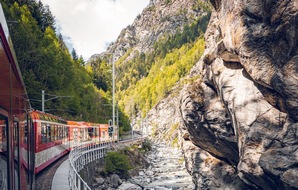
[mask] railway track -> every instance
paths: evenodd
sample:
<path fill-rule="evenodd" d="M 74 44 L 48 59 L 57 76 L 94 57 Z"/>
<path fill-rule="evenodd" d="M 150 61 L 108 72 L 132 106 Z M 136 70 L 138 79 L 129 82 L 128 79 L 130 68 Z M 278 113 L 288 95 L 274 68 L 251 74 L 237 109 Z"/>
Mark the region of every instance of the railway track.
<path fill-rule="evenodd" d="M 42 171 L 36 175 L 36 181 L 35 179 L 36 185 L 36 190 L 51 190 L 52 182 L 54 176 L 56 171 L 58 168 L 64 161 L 68 159 L 68 155 L 69 154 L 65 155 L 53 163 L 48 167 L 46 168 Z"/>

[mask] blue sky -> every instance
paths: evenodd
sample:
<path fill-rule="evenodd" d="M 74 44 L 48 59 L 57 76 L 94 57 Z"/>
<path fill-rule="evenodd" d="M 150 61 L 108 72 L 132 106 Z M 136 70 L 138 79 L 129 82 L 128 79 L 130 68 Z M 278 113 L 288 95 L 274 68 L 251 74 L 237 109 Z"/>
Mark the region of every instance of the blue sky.
<path fill-rule="evenodd" d="M 116 40 L 122 29 L 133 23 L 134 18 L 149 4 L 149 0 L 41 0 L 45 5 L 49 5 L 51 11 L 55 18 L 58 29 L 63 36 L 65 41 L 69 47 L 74 47 L 78 55 L 82 55 L 85 60 L 94 54 L 103 52 L 109 43 Z"/>

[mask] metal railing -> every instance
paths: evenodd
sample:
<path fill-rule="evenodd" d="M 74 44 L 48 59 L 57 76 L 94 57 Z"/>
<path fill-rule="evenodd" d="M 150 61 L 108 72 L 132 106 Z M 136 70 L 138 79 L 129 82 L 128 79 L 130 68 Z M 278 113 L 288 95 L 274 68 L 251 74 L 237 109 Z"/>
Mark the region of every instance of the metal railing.
<path fill-rule="evenodd" d="M 112 147 L 114 148 L 117 146 L 122 145 L 126 145 L 135 142 L 143 141 L 146 137 L 143 137 L 139 138 L 131 139 L 120 141 L 119 143 L 115 144 L 116 143 L 107 142 L 99 144 L 87 144 L 76 147 L 72 150 L 70 151 L 69 156 L 69 161 L 70 165 L 69 170 L 69 177 L 68 175 L 70 188 L 73 190 L 91 190 L 91 189 L 88 185 L 81 177 L 78 172 L 79 172 L 83 169 L 85 165 L 101 158 L 103 158 L 108 151 L 108 149 Z"/>
<path fill-rule="evenodd" d="M 91 190 L 91 189 L 88 185 L 81 177 L 78 172 L 83 169 L 85 165 L 99 159 L 104 157 L 107 152 L 109 147 L 110 147 L 110 143 L 103 143 L 99 144 L 94 144 L 84 145 L 74 148 L 69 154 L 69 161 L 70 165 L 69 170 L 69 184 L 71 189 L 74 190 Z"/>

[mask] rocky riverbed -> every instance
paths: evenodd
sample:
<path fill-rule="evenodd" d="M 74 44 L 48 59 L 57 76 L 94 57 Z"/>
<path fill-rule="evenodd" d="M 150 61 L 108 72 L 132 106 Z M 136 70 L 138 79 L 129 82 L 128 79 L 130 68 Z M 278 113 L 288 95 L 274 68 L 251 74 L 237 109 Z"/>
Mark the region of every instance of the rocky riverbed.
<path fill-rule="evenodd" d="M 117 189 L 135 189 L 156 190 L 179 189 L 188 190 L 194 189 L 194 185 L 191 177 L 185 168 L 184 160 L 181 152 L 179 149 L 168 146 L 162 142 L 158 144 L 152 144 L 152 150 L 146 156 L 147 160 L 149 161 L 150 165 L 147 169 L 141 169 L 138 173 L 140 175 L 134 176 L 128 180 L 123 182 Z"/>

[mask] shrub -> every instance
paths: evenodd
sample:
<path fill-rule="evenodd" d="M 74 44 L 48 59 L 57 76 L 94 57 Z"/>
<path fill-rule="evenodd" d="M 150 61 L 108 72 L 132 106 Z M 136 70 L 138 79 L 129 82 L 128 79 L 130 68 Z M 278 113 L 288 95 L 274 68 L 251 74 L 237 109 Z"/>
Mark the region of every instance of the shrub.
<path fill-rule="evenodd" d="M 106 155 L 105 160 L 105 173 L 108 174 L 116 173 L 117 174 L 122 178 L 127 178 L 128 176 L 128 170 L 132 169 L 132 167 L 128 157 L 125 155 L 118 152 L 110 152 Z"/>
<path fill-rule="evenodd" d="M 153 150 L 152 149 L 152 145 L 150 141 L 151 140 L 146 139 L 145 140 L 142 144 L 142 148 L 145 152 Z"/>

